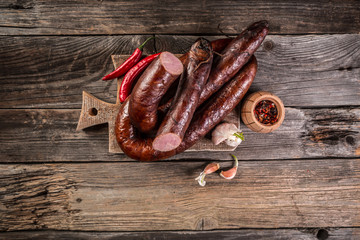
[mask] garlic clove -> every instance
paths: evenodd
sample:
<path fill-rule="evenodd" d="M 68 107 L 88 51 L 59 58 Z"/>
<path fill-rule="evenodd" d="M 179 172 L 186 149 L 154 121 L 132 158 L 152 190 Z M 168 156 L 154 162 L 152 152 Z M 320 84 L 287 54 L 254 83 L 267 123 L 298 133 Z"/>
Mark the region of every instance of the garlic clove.
<path fill-rule="evenodd" d="M 196 178 L 194 179 L 197 180 L 200 186 L 204 187 L 206 184 L 205 178 L 206 174 L 203 174 L 203 172 Z"/>
<path fill-rule="evenodd" d="M 217 171 L 220 167 L 221 166 L 217 163 L 211 163 L 207 165 L 204 170 L 204 174 L 209 174 Z"/>
<path fill-rule="evenodd" d="M 226 171 L 221 171 L 220 176 L 226 179 L 233 179 L 235 176 L 237 172 L 237 167 L 234 167 Z"/>
<path fill-rule="evenodd" d="M 233 179 L 235 176 L 237 172 L 238 164 L 238 160 L 236 156 L 232 155 L 232 156 L 234 159 L 235 160 L 233 168 L 230 169 L 226 171 L 222 171 L 220 172 L 220 176 L 226 179 Z"/>
<path fill-rule="evenodd" d="M 206 185 L 205 176 L 212 173 L 217 171 L 220 167 L 221 166 L 217 163 L 210 163 L 205 167 L 204 171 L 200 173 L 200 175 L 194 180 L 197 180 L 200 186 L 204 186 Z"/>

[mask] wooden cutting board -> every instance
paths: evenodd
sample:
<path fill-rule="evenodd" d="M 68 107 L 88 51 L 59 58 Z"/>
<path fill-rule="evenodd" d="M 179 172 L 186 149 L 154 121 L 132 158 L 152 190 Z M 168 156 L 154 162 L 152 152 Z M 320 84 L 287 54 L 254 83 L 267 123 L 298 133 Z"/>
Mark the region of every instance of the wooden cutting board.
<path fill-rule="evenodd" d="M 79 131 L 84 129 L 88 127 L 94 126 L 99 124 L 108 123 L 109 129 L 109 153 L 123 153 L 117 143 L 115 133 L 115 120 L 118 113 L 120 107 L 120 103 L 118 93 L 117 95 L 116 104 L 107 103 L 95 97 L 89 93 L 83 90 L 82 108 L 76 130 Z M 211 139 L 205 137 L 192 147 L 185 151 L 232 151 L 236 148 L 228 146 L 224 143 L 218 145 L 214 145 L 211 141 Z M 237 108 L 227 116 L 224 121 L 228 122 L 233 123 L 240 129 L 240 113 L 239 108 Z M 115 69 L 122 64 L 130 55 L 112 55 L 112 58 Z M 122 77 L 117 79 L 117 90 L 121 86 Z M 181 56 L 181 54 L 177 54 L 177 56 Z"/>

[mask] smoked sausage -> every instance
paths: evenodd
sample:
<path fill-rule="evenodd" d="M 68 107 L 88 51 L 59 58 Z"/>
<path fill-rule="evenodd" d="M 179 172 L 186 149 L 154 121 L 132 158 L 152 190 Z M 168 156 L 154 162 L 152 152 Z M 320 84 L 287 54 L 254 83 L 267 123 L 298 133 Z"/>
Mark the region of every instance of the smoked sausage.
<path fill-rule="evenodd" d="M 199 139 L 203 137 L 218 124 L 238 105 L 250 87 L 255 77 L 257 70 L 257 61 L 254 55 L 244 68 L 230 81 L 226 84 L 209 100 L 198 110 L 196 111 L 190 124 L 180 145 L 176 150 L 177 153 L 182 152 L 194 145 Z"/>
<path fill-rule="evenodd" d="M 239 35 L 229 43 L 225 49 L 221 53 L 221 57 L 216 59 L 208 80 L 200 97 L 199 104 L 200 105 L 219 89 L 237 73 L 248 61 L 253 54 L 258 49 L 268 33 L 268 29 L 269 25 L 267 21 L 263 20 L 252 24 Z"/>
<path fill-rule="evenodd" d="M 178 84 L 178 81 L 175 81 L 169 89 L 169 90 L 165 95 L 163 100 L 162 98 L 160 105 L 158 109 L 161 113 L 165 114 L 169 109 L 173 100 L 173 96 L 175 95 Z M 211 41 L 211 46 L 213 50 L 214 54 L 219 53 L 224 50 L 227 45 L 234 39 L 232 38 L 221 38 L 223 39 L 218 39 Z M 183 64 L 185 69 L 187 67 L 188 53 L 190 52 L 188 52 L 179 57 L 180 60 Z"/>
<path fill-rule="evenodd" d="M 154 150 L 152 146 L 153 138 L 149 137 L 143 137 L 139 131 L 132 125 L 129 114 L 129 99 L 128 97 L 120 107 L 115 123 L 115 129 L 116 139 L 120 147 L 125 154 L 131 158 L 142 161 L 153 161 L 167 158 L 176 154 L 175 150 L 168 152 L 162 152 Z"/>
<path fill-rule="evenodd" d="M 188 54 L 187 64 L 179 82 L 178 88 L 171 107 L 167 113 L 157 132 L 157 135 L 153 142 L 153 149 L 166 152 L 177 148 L 180 144 L 187 128 L 189 125 L 198 104 L 199 97 L 208 78 L 212 65 L 213 53 L 210 42 L 203 38 L 199 38 L 192 46 Z"/>
<path fill-rule="evenodd" d="M 139 132 L 131 123 L 129 115 L 129 98 L 121 105 L 115 124 L 115 129 L 116 139 L 120 147 L 128 157 L 142 161 L 154 161 L 168 158 L 176 154 L 184 151 L 195 144 L 199 139 L 205 136 L 208 132 L 225 118 L 227 114 L 231 112 L 241 100 L 249 88 L 255 76 L 257 69 L 256 57 L 252 57 L 248 64 L 230 81 L 221 88 L 214 97 L 204 104 L 200 109 L 196 111 L 192 120 L 179 147 L 176 149 L 166 152 L 156 151 L 152 146 L 153 138 L 145 138 L 141 136 Z"/>
<path fill-rule="evenodd" d="M 157 120 L 157 109 L 160 101 L 163 96 L 171 85 L 183 71 L 183 65 L 179 59 L 176 56 L 169 52 L 162 52 L 148 67 L 140 77 L 135 85 L 129 100 L 129 113 L 132 124 L 142 132 L 145 133 L 149 132 L 156 126 Z"/>

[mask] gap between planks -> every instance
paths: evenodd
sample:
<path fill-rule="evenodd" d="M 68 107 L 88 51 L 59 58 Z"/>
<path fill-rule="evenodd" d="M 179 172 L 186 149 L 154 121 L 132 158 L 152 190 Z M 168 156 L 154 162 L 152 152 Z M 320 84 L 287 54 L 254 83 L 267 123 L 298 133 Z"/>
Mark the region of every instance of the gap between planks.
<path fill-rule="evenodd" d="M 0 233 L 0 238 L 5 236 L 6 240 L 15 238 L 19 240 L 33 239 L 37 238 L 46 239 L 60 239 L 64 238 L 75 239 L 87 239 L 91 238 L 98 239 L 111 240 L 119 238 L 126 240 L 133 240 L 134 238 L 141 239 L 185 239 L 190 240 L 190 239 L 225 240 L 234 240 L 234 238 L 241 240 L 256 239 L 258 240 L 279 239 L 277 240 L 290 239 L 315 240 L 354 239 L 358 236 L 360 237 L 360 228 L 346 228 L 339 227 L 335 228 L 296 228 L 258 229 L 219 230 L 197 231 L 177 230 L 179 231 L 161 231 L 109 232 L 79 231 L 56 231 L 52 230 L 34 231 L 26 231 L 4 232 Z"/>

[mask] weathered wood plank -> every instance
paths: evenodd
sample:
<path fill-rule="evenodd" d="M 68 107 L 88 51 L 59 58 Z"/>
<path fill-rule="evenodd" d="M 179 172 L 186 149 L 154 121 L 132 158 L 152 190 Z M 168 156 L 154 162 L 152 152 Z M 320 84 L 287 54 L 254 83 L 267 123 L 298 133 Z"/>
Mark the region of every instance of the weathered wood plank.
<path fill-rule="evenodd" d="M 331 228 L 327 229 L 252 229 L 230 230 L 200 231 L 192 231 L 140 232 L 83 232 L 61 231 L 45 231 L 7 232 L 0 232 L 0 239 L 13 240 L 52 239 L 58 240 L 69 239 L 75 239 L 82 240 L 93 239 L 112 240 L 116 239 L 129 240 L 141 239 L 154 240 L 170 239 L 177 240 L 200 240 L 204 239 L 211 240 L 265 240 L 271 239 L 276 240 L 292 239 L 311 240 L 345 240 L 356 240 L 360 238 L 360 232 L 359 228 Z"/>
<path fill-rule="evenodd" d="M 325 160 L 291 161 L 246 161 L 240 163 L 238 174 L 233 180 L 225 180 L 216 174 L 208 175 L 206 187 L 200 187 L 194 179 L 205 166 L 204 162 L 122 163 L 64 164 L 12 164 L 0 165 L 0 208 L 1 214 L 0 229 L 9 231 L 42 229 L 63 230 L 106 231 L 188 230 L 234 229 L 241 228 L 282 228 L 358 227 L 360 223 L 359 213 L 360 209 L 360 159 L 331 159 Z M 230 166 L 230 162 L 222 163 L 222 167 Z"/>
<path fill-rule="evenodd" d="M 108 149 L 108 130 L 106 125 L 101 125 L 78 132 L 75 131 L 78 118 L 81 110 L 47 110 L 43 109 L 37 110 L 11 110 L 0 110 L 0 162 L 42 162 L 65 161 L 127 161 L 132 160 L 123 154 L 109 154 Z M 264 134 L 252 132 L 241 123 L 241 127 L 244 133 L 245 141 L 233 152 L 242 160 L 317 158 L 332 157 L 356 157 L 360 155 L 360 108 L 336 109 L 304 109 L 286 108 L 286 117 L 281 127 L 271 134 Z M 226 160 L 231 159 L 229 154 L 222 152 L 187 152 L 175 156 L 169 159 L 209 159 Z"/>
<path fill-rule="evenodd" d="M 113 70 L 110 54 L 128 54 L 146 38 L 146 36 L 53 37 L 45 37 L 0 37 L 0 108 L 81 108 L 81 91 L 85 90 L 102 100 L 114 103 L 116 98 L 116 81 L 105 82 L 100 79 L 104 74 Z M 319 106 L 360 105 L 360 35 L 351 35 L 292 36 L 268 36 L 263 46 L 256 53 L 259 63 L 259 70 L 251 90 L 269 90 L 278 95 L 284 102 L 286 106 Z M 168 50 L 177 53 L 185 52 L 196 38 L 195 36 L 158 36 L 156 51 Z M 156 52 L 151 42 L 146 47 L 146 53 Z M 209 39 L 220 38 L 216 36 Z"/>
<path fill-rule="evenodd" d="M 325 0 L 317 1 L 255 1 L 241 1 L 231 0 L 219 2 L 215 0 L 201 1 L 173 1 L 164 3 L 149 0 L 143 1 L 97 1 L 93 0 L 83 1 L 49 1 L 31 0 L 24 1 L 2 0 L 0 6 L 1 11 L 0 18 L 0 33 L 4 35 L 13 34 L 17 35 L 42 34 L 50 35 L 79 34 L 212 34 L 219 34 L 218 25 L 227 33 L 237 33 L 252 22 L 264 19 L 270 20 L 271 32 L 284 34 L 323 33 L 358 33 L 360 26 L 360 1 L 348 1 L 334 0 L 330 2 Z"/>
<path fill-rule="evenodd" d="M 280 97 L 286 106 L 325 106 L 348 105 L 360 105 L 360 35 L 325 35 L 317 36 L 313 35 L 303 36 L 280 36 L 268 35 L 260 48 L 255 54 L 258 60 L 259 66 L 258 73 L 249 91 L 265 90 L 272 92 Z M 195 36 L 162 36 L 157 42 L 157 51 L 166 50 L 176 52 L 186 52 L 197 37 Z"/>
<path fill-rule="evenodd" d="M 58 108 L 62 107 L 71 108 L 81 108 L 82 91 L 86 90 L 106 101 L 115 103 L 116 99 L 116 80 L 106 82 L 101 80 L 104 75 L 114 70 L 111 55 L 116 54 L 131 54 L 148 36 L 126 36 L 88 37 L 84 37 L 0 37 L 0 100 L 0 107 L 5 108 L 21 107 Z M 152 53 L 153 45 L 153 41 L 144 47 L 144 54 L 148 54 Z"/>

